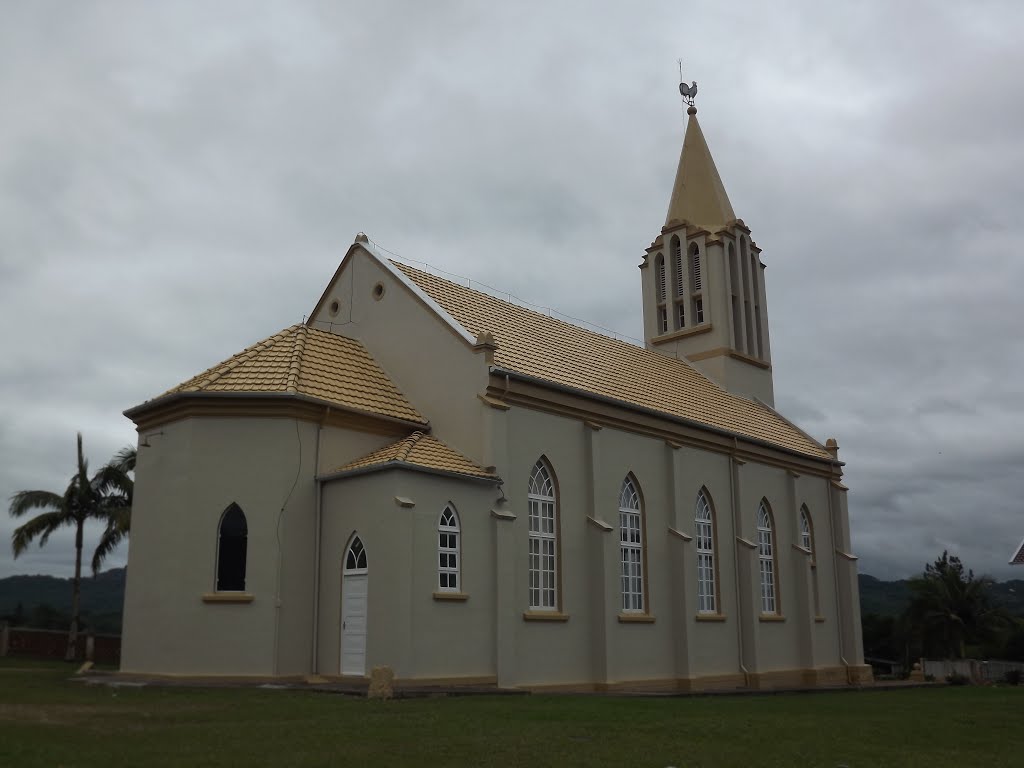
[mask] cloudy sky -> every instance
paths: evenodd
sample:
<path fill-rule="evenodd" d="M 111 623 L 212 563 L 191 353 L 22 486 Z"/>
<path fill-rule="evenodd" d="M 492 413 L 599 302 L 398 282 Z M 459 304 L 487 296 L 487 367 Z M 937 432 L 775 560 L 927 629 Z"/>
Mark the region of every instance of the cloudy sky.
<path fill-rule="evenodd" d="M 851 488 L 851 528 L 862 571 L 884 578 L 909 576 L 947 547 L 977 571 L 1021 578 L 1004 564 L 1024 533 L 1024 296 L 1024 85 L 1020 3 L 833 3 L 609 2 L 60 2 L 0 0 L 0 498 L 25 488 L 63 489 L 73 468 L 75 431 L 82 430 L 93 467 L 136 438 L 122 412 L 309 313 L 355 234 L 362 229 L 382 247 L 633 336 L 641 336 L 638 260 L 663 221 L 683 132 L 676 59 L 699 84 L 700 120 L 735 208 L 765 252 L 777 407 L 819 438 L 837 437 Z M 0 545 L 0 573 L 71 573 L 72 536 L 62 535 L 16 560 Z M 8 541 L 15 521 L 0 514 L 0 541 Z"/>

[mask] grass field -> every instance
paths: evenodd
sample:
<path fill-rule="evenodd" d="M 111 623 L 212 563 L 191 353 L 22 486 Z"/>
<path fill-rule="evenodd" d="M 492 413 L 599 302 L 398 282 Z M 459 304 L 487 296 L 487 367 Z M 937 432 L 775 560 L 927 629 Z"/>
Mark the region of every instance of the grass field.
<path fill-rule="evenodd" d="M 1024 688 L 943 687 L 897 691 L 678 698 L 575 696 L 463 697 L 374 701 L 329 694 L 256 689 L 110 688 L 70 682 L 71 667 L 6 659 L 0 663 L 0 766 L 421 766 L 574 765 L 597 766 L 928 766 L 1020 766 L 1024 744 Z"/>

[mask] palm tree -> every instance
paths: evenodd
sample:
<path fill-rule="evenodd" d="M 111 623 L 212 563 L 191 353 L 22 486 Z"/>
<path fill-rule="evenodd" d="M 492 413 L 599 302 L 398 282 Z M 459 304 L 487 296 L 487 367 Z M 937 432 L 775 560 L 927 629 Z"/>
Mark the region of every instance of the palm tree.
<path fill-rule="evenodd" d="M 63 495 L 41 490 L 19 491 L 12 496 L 9 511 L 13 517 L 22 517 L 32 509 L 42 509 L 41 513 L 16 529 L 12 535 L 12 548 L 15 559 L 38 537 L 40 546 L 44 546 L 52 533 L 66 526 L 74 526 L 76 530 L 75 543 L 76 552 L 71 617 L 66 657 L 69 661 L 75 659 L 80 613 L 80 586 L 84 523 L 91 518 L 109 520 L 114 512 L 131 506 L 124 493 L 126 478 L 118 478 L 118 470 L 111 462 L 90 479 L 82 447 L 82 436 L 80 432 L 77 436 L 77 468 Z"/>
<path fill-rule="evenodd" d="M 932 564 L 928 564 L 923 574 L 908 581 L 913 596 L 906 613 L 912 625 L 921 635 L 925 652 L 932 651 L 957 658 L 965 658 L 967 643 L 985 639 L 1005 622 L 1006 614 L 992 599 L 991 590 L 993 580 L 987 576 L 975 577 L 973 571 L 965 569 L 959 558 L 945 552 Z"/>
<path fill-rule="evenodd" d="M 129 475 L 134 473 L 137 455 L 136 446 L 127 446 L 117 453 L 113 458 L 101 471 L 105 481 L 105 490 L 114 492 L 113 496 L 108 496 L 111 502 L 106 511 L 107 524 L 94 553 L 91 564 L 93 575 L 97 575 L 103 560 L 129 535 L 134 485 L 133 478 Z"/>

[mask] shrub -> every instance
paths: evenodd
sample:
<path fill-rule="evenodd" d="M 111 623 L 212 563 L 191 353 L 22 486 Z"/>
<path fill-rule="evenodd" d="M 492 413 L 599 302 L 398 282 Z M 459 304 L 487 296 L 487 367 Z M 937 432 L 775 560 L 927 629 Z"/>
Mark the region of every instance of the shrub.
<path fill-rule="evenodd" d="M 1004 676 L 1004 681 L 1008 684 L 1014 686 L 1020 685 L 1022 681 L 1022 671 L 1019 669 L 1014 669 L 1006 672 Z"/>
<path fill-rule="evenodd" d="M 967 685 L 970 683 L 970 679 L 966 676 L 958 673 L 954 673 L 946 676 L 946 681 L 949 685 L 960 686 Z"/>

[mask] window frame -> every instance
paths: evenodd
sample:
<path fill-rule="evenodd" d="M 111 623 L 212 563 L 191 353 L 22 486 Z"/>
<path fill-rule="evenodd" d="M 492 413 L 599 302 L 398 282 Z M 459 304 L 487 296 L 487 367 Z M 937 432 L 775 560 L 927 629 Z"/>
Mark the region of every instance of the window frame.
<path fill-rule="evenodd" d="M 529 477 L 527 500 L 528 557 L 527 562 L 528 581 L 527 590 L 527 603 L 529 612 L 544 613 L 560 613 L 562 600 L 560 558 L 560 515 L 556 477 L 550 464 L 543 455 L 533 466 Z M 547 511 L 550 511 L 551 531 L 541 530 L 547 526 L 535 525 L 548 518 Z M 550 559 L 550 568 L 544 567 L 543 560 Z M 544 479 L 537 483 L 539 477 Z"/>
<path fill-rule="evenodd" d="M 645 615 L 649 613 L 648 587 L 646 553 L 646 530 L 643 498 L 639 483 L 633 474 L 629 473 L 624 479 L 619 494 L 619 549 L 620 613 L 625 614 L 636 614 Z M 634 501 L 636 506 L 627 506 Z"/>
<path fill-rule="evenodd" d="M 703 486 L 698 493 L 695 505 L 694 532 L 695 548 L 697 555 L 697 602 L 699 615 L 721 615 L 719 592 L 716 515 L 711 495 Z M 710 595 L 702 593 L 702 586 L 708 583 L 706 577 L 702 575 L 702 568 L 710 577 Z M 709 517 L 701 518 L 702 501 Z M 710 529 L 710 533 L 702 533 L 701 527 L 706 525 Z M 702 566 L 702 557 L 706 557 L 710 561 L 706 566 Z M 710 548 L 702 547 L 703 540 L 709 540 Z M 710 598 L 710 608 L 705 607 L 704 598 Z"/>
<path fill-rule="evenodd" d="M 758 506 L 757 517 L 757 547 L 759 566 L 760 604 L 762 616 L 781 616 L 781 608 L 777 556 L 777 538 L 775 534 L 776 528 L 771 508 L 766 499 L 762 499 Z"/>
<path fill-rule="evenodd" d="M 437 527 L 437 553 L 438 557 L 437 582 L 437 591 L 447 593 L 459 593 L 463 591 L 461 568 L 461 529 L 460 520 L 455 506 L 449 501 L 439 516 Z M 445 520 L 448 516 L 452 522 L 446 525 Z M 454 566 L 450 563 L 454 557 Z M 454 586 L 452 586 L 452 577 L 454 577 Z"/>
<path fill-rule="evenodd" d="M 801 547 L 809 551 L 809 567 L 811 582 L 813 609 L 816 620 L 821 620 L 820 593 L 817 570 L 817 553 L 815 542 L 813 521 L 808 505 L 804 504 L 800 506 L 799 519 L 799 529 L 801 540 Z"/>

